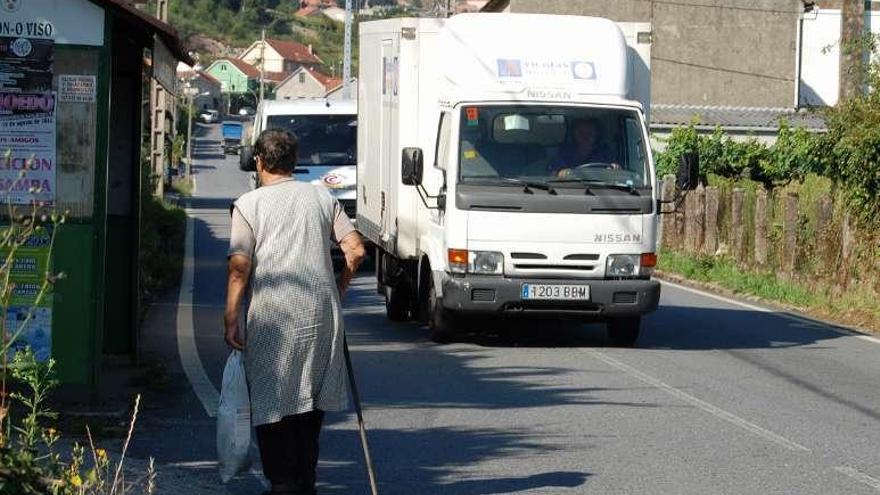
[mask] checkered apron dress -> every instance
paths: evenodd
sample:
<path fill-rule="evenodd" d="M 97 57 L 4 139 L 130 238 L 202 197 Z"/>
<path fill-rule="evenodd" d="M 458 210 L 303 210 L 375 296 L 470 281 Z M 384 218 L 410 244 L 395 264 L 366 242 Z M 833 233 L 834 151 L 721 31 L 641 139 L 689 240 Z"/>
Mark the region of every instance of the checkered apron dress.
<path fill-rule="evenodd" d="M 249 306 L 247 311 L 245 365 L 250 392 L 253 426 L 278 422 L 285 416 L 308 412 L 312 410 L 337 411 L 347 408 L 347 382 L 343 351 L 343 321 L 330 252 L 332 227 L 336 202 L 323 187 L 288 180 L 248 192 L 234 203 L 253 231 L 256 242 L 253 256 Z"/>

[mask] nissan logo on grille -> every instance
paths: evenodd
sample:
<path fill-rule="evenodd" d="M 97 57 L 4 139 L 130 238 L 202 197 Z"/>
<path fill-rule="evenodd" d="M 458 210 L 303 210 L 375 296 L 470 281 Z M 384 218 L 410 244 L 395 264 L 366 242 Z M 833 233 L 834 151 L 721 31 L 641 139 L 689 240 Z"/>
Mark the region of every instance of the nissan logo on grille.
<path fill-rule="evenodd" d="M 593 243 L 641 243 L 641 234 L 631 234 L 613 233 L 605 234 L 599 233 L 601 234 L 594 234 Z"/>

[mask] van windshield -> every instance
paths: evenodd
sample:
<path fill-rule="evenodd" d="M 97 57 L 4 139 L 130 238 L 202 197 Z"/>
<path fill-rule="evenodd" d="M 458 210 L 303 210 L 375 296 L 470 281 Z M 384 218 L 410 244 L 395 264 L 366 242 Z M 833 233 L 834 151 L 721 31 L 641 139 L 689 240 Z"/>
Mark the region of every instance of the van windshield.
<path fill-rule="evenodd" d="M 640 188 L 650 185 L 648 150 L 644 142 L 641 122 L 637 112 L 623 109 L 536 106 L 467 106 L 462 109 L 460 128 L 459 173 L 461 184 L 511 185 L 523 181 L 551 184 L 555 187 L 577 187 L 581 184 L 602 184 Z"/>
<path fill-rule="evenodd" d="M 356 146 L 357 138 L 357 118 L 353 115 L 275 115 L 267 117 L 266 129 L 284 129 L 295 135 L 299 141 L 298 166 L 325 165 L 350 165 L 356 163 L 357 150 Z"/>

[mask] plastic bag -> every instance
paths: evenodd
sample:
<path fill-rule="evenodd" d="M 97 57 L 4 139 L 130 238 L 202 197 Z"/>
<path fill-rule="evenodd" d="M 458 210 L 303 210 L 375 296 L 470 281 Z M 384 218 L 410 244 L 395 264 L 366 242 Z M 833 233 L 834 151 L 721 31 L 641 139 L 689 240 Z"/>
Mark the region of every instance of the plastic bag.
<path fill-rule="evenodd" d="M 217 448 L 221 479 L 225 484 L 235 476 L 249 469 L 251 462 L 249 453 L 251 438 L 251 412 L 243 359 L 241 352 L 234 349 L 227 360 L 224 370 L 217 419 Z"/>

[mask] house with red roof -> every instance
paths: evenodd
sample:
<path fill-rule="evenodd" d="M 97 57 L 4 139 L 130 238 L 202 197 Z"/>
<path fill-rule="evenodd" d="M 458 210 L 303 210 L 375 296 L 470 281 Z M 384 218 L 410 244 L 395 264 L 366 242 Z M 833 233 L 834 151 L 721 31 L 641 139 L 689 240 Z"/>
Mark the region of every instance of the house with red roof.
<path fill-rule="evenodd" d="M 276 86 L 275 97 L 279 100 L 314 97 L 324 97 L 338 88 L 342 85 L 342 79 L 327 75 L 315 69 L 309 69 L 302 67 L 295 71 L 282 81 Z"/>
<path fill-rule="evenodd" d="M 262 57 L 263 74 L 270 73 L 287 75 L 302 67 L 318 69 L 323 65 L 323 61 L 314 52 L 311 45 L 306 45 L 290 40 L 266 39 L 264 44 L 262 40 L 255 41 L 252 45 L 245 50 L 239 58 L 259 70 Z"/>
<path fill-rule="evenodd" d="M 204 71 L 220 82 L 223 93 L 232 94 L 243 94 L 255 89 L 258 87 L 260 76 L 259 70 L 253 66 L 238 58 L 223 58 L 215 61 Z"/>

